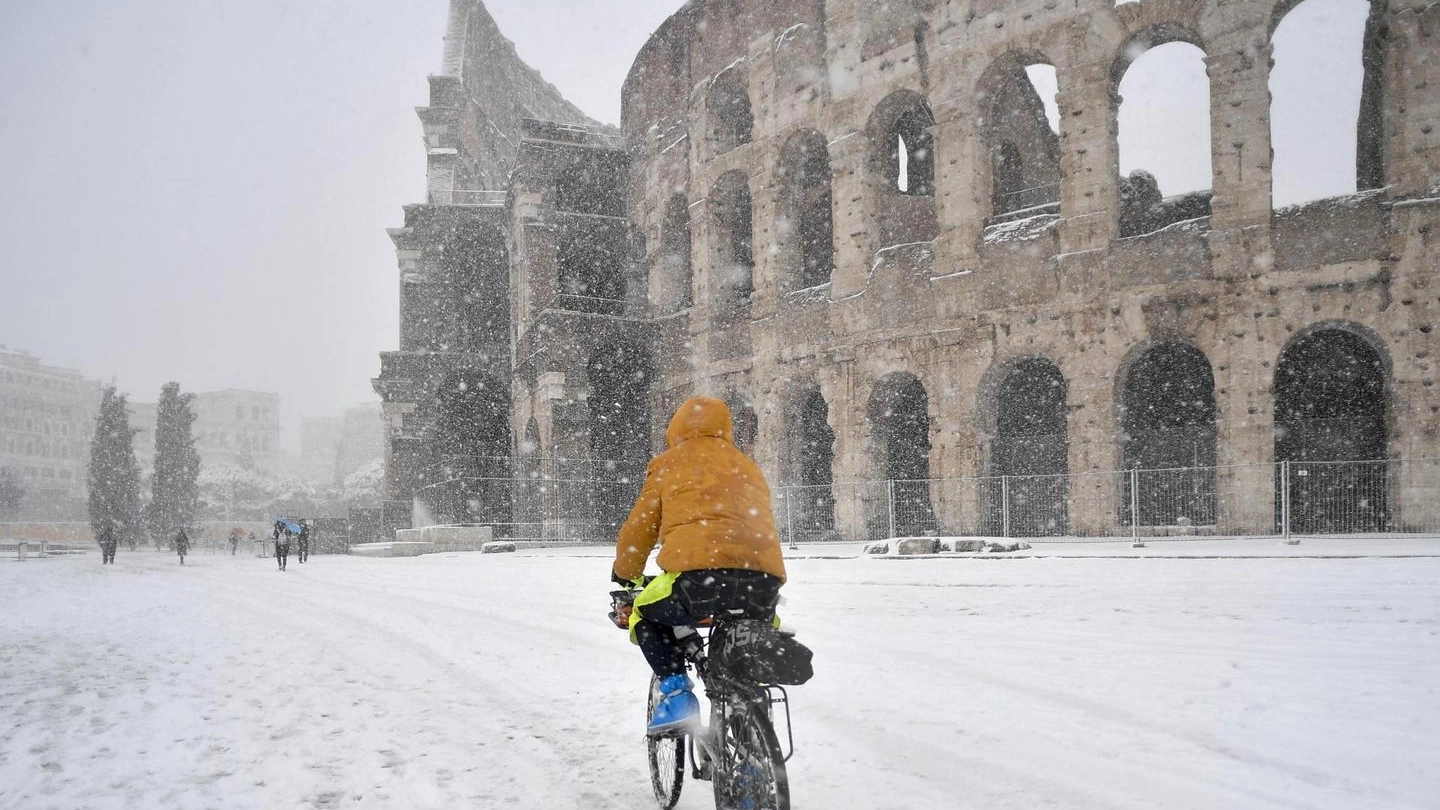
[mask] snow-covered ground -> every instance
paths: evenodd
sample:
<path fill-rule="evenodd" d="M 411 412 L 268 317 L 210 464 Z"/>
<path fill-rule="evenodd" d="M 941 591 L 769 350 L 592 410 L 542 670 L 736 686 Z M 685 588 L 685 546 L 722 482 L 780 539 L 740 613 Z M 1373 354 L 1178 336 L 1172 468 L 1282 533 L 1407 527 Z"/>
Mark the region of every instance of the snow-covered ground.
<path fill-rule="evenodd" d="M 858 546 L 822 546 L 791 553 L 784 615 L 816 652 L 817 677 L 792 691 L 796 753 L 789 764 L 795 808 L 1168 809 L 1435 808 L 1440 782 L 1440 540 L 1307 540 L 1295 547 L 1268 540 L 1130 544 L 1038 545 L 1024 557 L 860 558 Z M 590 548 L 377 559 L 319 556 L 279 573 L 269 559 L 201 555 L 180 567 L 173 555 L 121 551 L 116 565 L 101 567 L 98 553 L 0 565 L 0 809 L 93 808 L 642 808 L 651 806 L 641 727 L 647 670 L 637 650 L 606 622 L 608 550 Z M 712 807 L 708 783 L 688 783 L 680 807 Z"/>

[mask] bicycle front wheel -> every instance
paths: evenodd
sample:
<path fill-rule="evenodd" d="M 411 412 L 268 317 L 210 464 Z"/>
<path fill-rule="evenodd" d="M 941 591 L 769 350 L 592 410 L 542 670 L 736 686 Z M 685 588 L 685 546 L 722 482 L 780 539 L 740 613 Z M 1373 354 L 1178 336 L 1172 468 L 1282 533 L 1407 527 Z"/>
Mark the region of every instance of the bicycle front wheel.
<path fill-rule="evenodd" d="M 748 709 L 731 712 L 717 735 L 721 760 L 715 766 L 714 787 L 717 810 L 790 810 L 787 776 L 784 759 L 773 726 L 761 707 L 755 706 Z"/>
<path fill-rule="evenodd" d="M 685 764 L 686 734 L 678 731 L 667 735 L 647 737 L 647 753 L 653 792 L 661 810 L 671 810 L 679 799 L 683 785 Z M 661 697 L 658 676 L 652 676 L 647 705 L 647 725 Z"/>

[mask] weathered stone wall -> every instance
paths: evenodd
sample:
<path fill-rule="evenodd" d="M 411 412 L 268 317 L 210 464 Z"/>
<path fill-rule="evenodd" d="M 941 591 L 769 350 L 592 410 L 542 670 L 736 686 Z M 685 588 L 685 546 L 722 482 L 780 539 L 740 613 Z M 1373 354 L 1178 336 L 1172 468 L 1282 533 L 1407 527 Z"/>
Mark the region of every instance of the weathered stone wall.
<path fill-rule="evenodd" d="M 1063 427 L 1069 532 L 1115 532 L 1121 491 L 1106 472 L 1123 468 L 1122 425 L 1127 370 L 1153 346 L 1178 342 L 1203 352 L 1213 378 L 1215 450 L 1220 532 L 1266 526 L 1273 510 L 1277 365 L 1286 349 L 1319 330 L 1337 329 L 1360 337 L 1384 365 L 1385 450 L 1392 459 L 1440 455 L 1440 396 L 1435 389 L 1440 262 L 1440 2 L 1375 0 L 1368 26 L 1357 173 L 1362 193 L 1275 211 L 1271 202 L 1270 39 L 1297 0 L 1145 0 L 1116 7 L 1108 0 L 916 0 L 878 5 L 864 0 L 692 0 L 660 27 L 639 54 L 622 91 L 622 143 L 597 130 L 521 125 L 505 205 L 511 310 L 510 430 L 518 447 L 547 456 L 593 453 L 607 441 L 629 456 L 658 448 L 668 414 L 690 392 L 711 393 L 752 408 L 758 418 L 757 458 L 777 484 L 794 480 L 799 402 L 818 388 L 828 407 L 839 534 L 860 535 L 875 528 L 875 490 L 842 489 L 842 482 L 884 479 L 889 439 L 874 410 L 895 379 L 917 380 L 925 391 L 931 477 L 988 476 L 996 468 L 1006 376 L 1023 364 L 1049 363 L 1063 379 Z M 1118 83 L 1135 52 L 1175 40 L 1204 50 L 1210 90 L 1211 190 L 1181 200 L 1122 199 L 1117 139 Z M 796 289 L 792 201 L 778 178 L 780 156 L 792 137 L 812 131 L 828 152 L 834 267 L 827 283 Z M 380 382 L 392 428 L 392 478 L 430 452 L 417 434 L 438 369 L 399 372 L 440 349 L 402 313 L 403 357 L 387 355 Z M 580 228 L 621 256 L 599 257 L 622 275 L 623 302 L 566 306 L 563 245 Z M 1024 186 L 1057 184 L 1036 217 L 995 218 L 996 148 L 1007 139 L 1027 156 Z M 492 139 L 469 113 L 446 118 L 449 154 L 432 154 L 432 177 L 476 182 Z M 617 164 L 629 179 L 621 216 L 565 211 L 555 201 L 574 176 Z M 980 531 L 983 492 L 974 486 L 933 491 L 931 499 L 941 528 Z M 1024 65 L 1052 64 L 1058 80 L 1059 136 L 1050 133 L 1037 98 L 1021 81 Z M 596 402 L 594 386 L 619 361 L 638 369 L 645 403 Z M 750 293 L 736 302 L 734 211 L 742 189 L 750 198 Z M 442 238 L 397 234 L 403 275 L 424 264 Z M 648 421 L 642 441 L 595 438 L 621 417 Z M 911 187 L 897 184 L 897 132 L 907 146 Z M 1397 489 L 1394 508 L 1415 509 Z"/>
<path fill-rule="evenodd" d="M 1439 400 L 1433 387 L 1436 256 L 1433 233 L 1440 211 L 1432 186 L 1439 177 L 1436 3 L 1377 2 L 1372 25 L 1386 32 L 1376 66 L 1385 190 L 1276 212 L 1270 205 L 1269 37 L 1294 2 L 1032 2 L 891 3 L 891 14 L 876 17 L 871 3 L 693 2 L 663 26 L 639 57 L 626 85 L 624 130 L 633 148 L 631 213 L 655 246 L 664 205 L 677 187 L 690 199 L 695 301 L 689 312 L 691 372 L 668 366 L 661 387 L 740 392 L 758 404 L 761 438 L 757 452 L 768 471 L 780 472 L 788 433 L 778 401 L 808 380 L 821 386 L 836 436 L 835 480 L 875 479 L 876 440 L 865 409 L 878 380 L 899 370 L 916 376 L 929 394 L 932 476 L 985 475 L 997 403 L 985 399 L 987 380 L 1024 357 L 1044 357 L 1059 367 L 1068 385 L 1069 472 L 1119 469 L 1118 374 L 1129 358 L 1160 341 L 1179 340 L 1203 350 L 1214 373 L 1220 464 L 1267 463 L 1273 458 L 1273 372 L 1280 354 L 1297 336 L 1327 325 L 1364 335 L 1387 361 L 1390 455 L 1435 455 Z M 1193 43 L 1206 52 L 1211 91 L 1213 190 L 1212 215 L 1121 240 L 1115 94 L 1129 47 L 1175 40 Z M 981 121 L 996 68 L 1018 61 L 1054 64 L 1059 82 L 1059 216 L 1007 234 L 985 231 L 992 208 L 992 156 Z M 782 294 L 777 278 L 775 162 L 788 135 L 803 127 L 825 135 L 832 169 L 836 265 L 829 286 L 800 295 Z M 753 195 L 755 288 L 746 322 L 720 324 L 709 314 L 712 224 L 700 210 L 721 174 L 742 171 Z M 874 114 L 899 90 L 919 95 L 934 114 L 934 198 L 901 198 L 876 177 Z M 721 154 L 710 148 L 705 95 L 712 78 L 726 68 L 745 75 L 754 119 L 751 141 Z M 1221 476 L 1229 522 L 1263 526 L 1270 503 L 1271 473 L 1240 470 Z M 924 244 L 892 247 L 884 234 L 903 208 L 933 207 L 937 233 Z M 1105 532 L 1114 521 L 1113 486 L 1103 484 L 1071 515 L 1075 530 Z M 801 30 L 824 47 L 821 61 L 798 86 L 785 58 Z M 677 63 L 689 66 L 687 120 L 678 121 Z M 645 266 L 652 274 L 662 269 L 652 250 Z"/>

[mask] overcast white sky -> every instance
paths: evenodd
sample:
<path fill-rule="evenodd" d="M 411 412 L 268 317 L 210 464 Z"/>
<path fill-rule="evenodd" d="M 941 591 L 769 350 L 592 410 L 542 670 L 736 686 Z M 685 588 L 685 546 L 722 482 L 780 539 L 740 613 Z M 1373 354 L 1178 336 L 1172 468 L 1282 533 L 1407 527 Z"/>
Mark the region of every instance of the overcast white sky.
<path fill-rule="evenodd" d="M 439 69 L 448 0 L 0 0 L 0 343 L 101 380 L 113 380 L 135 400 L 154 401 L 168 379 L 194 391 L 240 388 L 281 393 L 286 447 L 298 447 L 299 417 L 338 414 L 348 405 L 375 400 L 369 381 L 379 370 L 378 352 L 398 347 L 396 263 L 386 229 L 403 224 L 402 205 L 423 199 L 425 162 L 415 107 L 427 103 L 426 75 Z M 522 57 L 595 119 L 618 124 L 620 86 L 640 45 L 683 0 L 490 0 L 487 5 Z M 1122 168 L 1151 167 L 1167 194 L 1208 186 L 1208 172 L 1191 159 L 1178 162 L 1173 178 L 1145 150 L 1141 129 L 1160 147 L 1174 149 L 1175 134 L 1129 124 L 1135 141 L 1122 140 Z M 1306 67 L 1293 94 L 1305 110 L 1334 95 L 1358 60 L 1358 48 L 1302 32 L 1298 34 L 1341 79 L 1316 79 L 1324 65 Z M 1127 76 L 1126 105 L 1147 93 L 1184 107 L 1182 92 L 1205 93 L 1203 69 L 1184 89 L 1165 77 L 1184 67 L 1159 67 L 1148 91 Z M 1311 0 L 1298 10 L 1329 25 L 1363 16 L 1364 0 Z M 1301 123 L 1296 142 L 1334 152 L 1315 132 L 1345 133 L 1346 122 Z M 1204 134 L 1208 119 L 1183 118 L 1165 109 L 1148 117 Z M 1296 152 L 1301 177 L 1316 178 L 1315 159 Z M 1298 198 L 1344 192 L 1339 188 L 1297 191 Z M 1277 139 L 1277 173 L 1286 159 Z M 1353 107 L 1349 122 L 1353 166 Z"/>

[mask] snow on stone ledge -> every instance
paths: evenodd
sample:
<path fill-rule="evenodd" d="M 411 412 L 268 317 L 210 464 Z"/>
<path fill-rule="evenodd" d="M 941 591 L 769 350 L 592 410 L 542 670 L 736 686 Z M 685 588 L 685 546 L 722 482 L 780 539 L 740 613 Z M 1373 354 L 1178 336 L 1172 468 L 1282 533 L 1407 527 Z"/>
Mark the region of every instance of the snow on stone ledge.
<path fill-rule="evenodd" d="M 984 229 L 983 242 L 987 244 L 1028 241 L 1039 238 L 1059 221 L 1059 214 L 1045 213 L 1021 219 L 996 224 Z"/>

